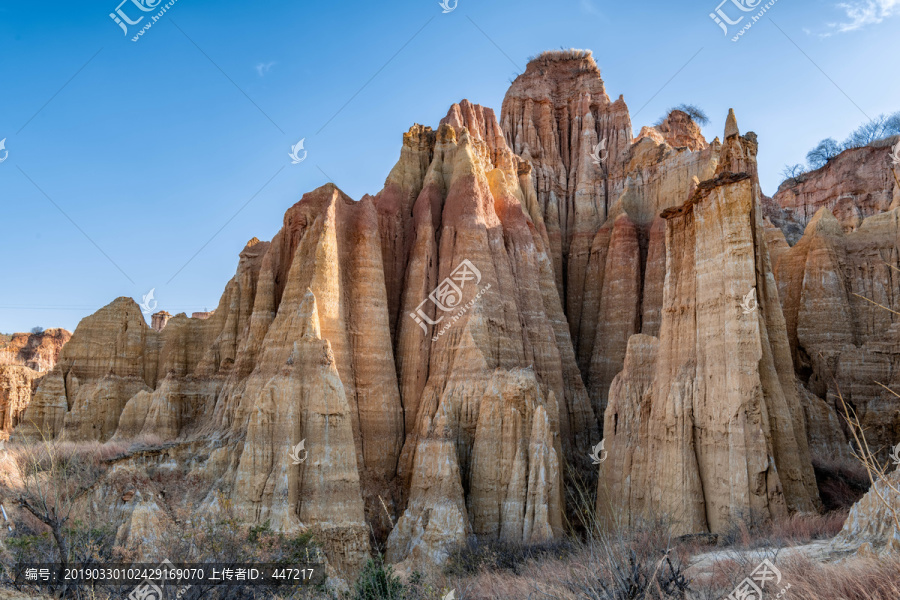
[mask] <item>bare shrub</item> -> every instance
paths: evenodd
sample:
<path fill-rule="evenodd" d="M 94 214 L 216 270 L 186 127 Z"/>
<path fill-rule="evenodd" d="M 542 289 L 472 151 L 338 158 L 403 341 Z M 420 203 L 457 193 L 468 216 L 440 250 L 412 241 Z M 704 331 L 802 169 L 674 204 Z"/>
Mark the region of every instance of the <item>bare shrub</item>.
<path fill-rule="evenodd" d="M 900 134 L 900 112 L 896 112 L 890 115 L 882 114 L 855 129 L 843 144 L 843 149 L 862 147 L 882 139 L 895 135 Z"/>
<path fill-rule="evenodd" d="M 588 600 L 641 600 L 686 598 L 689 587 L 685 572 L 689 552 L 686 546 L 679 544 L 667 519 L 642 520 L 627 527 L 612 518 L 606 519 L 597 514 L 594 493 L 578 478 L 570 477 L 569 504 L 573 509 L 574 520 L 569 521 L 570 535 L 579 540 L 578 557 L 565 572 L 554 581 L 534 584 L 535 590 L 549 599 L 573 597 Z"/>
<path fill-rule="evenodd" d="M 871 486 L 869 493 L 873 494 L 878 503 L 886 509 L 887 518 L 891 519 L 892 524 L 896 533 L 900 535 L 900 509 L 895 499 L 900 497 L 900 484 L 894 482 L 888 477 L 889 465 L 878 460 L 876 453 L 869 445 L 866 437 L 865 430 L 855 410 L 849 406 L 838 388 L 838 397 L 844 418 L 849 427 L 852 439 L 853 454 L 865 470 L 868 476 Z M 882 384 L 875 382 L 899 399 L 900 395 Z"/>
<path fill-rule="evenodd" d="M 654 123 L 655 127 L 661 125 L 673 112 L 678 111 L 685 113 L 695 123 L 700 126 L 704 126 L 709 124 L 710 120 L 706 112 L 701 108 L 693 104 L 682 103 L 667 110 L 665 114 Z"/>
<path fill-rule="evenodd" d="M 779 189 L 786 184 L 792 185 L 801 181 L 803 177 L 809 170 L 802 164 L 795 164 L 793 165 L 785 165 L 781 173 L 784 180 Z"/>
<path fill-rule="evenodd" d="M 69 545 L 65 530 L 75 513 L 79 499 L 97 483 L 105 471 L 98 448 L 92 445 L 82 446 L 74 444 L 46 441 L 35 445 L 21 445 L 11 451 L 17 467 L 20 480 L 17 487 L 4 482 L 3 496 L 12 498 L 13 502 L 47 527 L 55 542 L 58 560 L 64 569 L 69 560 Z"/>
<path fill-rule="evenodd" d="M 627 600 L 682 599 L 688 597 L 689 583 L 685 574 L 685 556 L 675 543 L 673 538 L 665 528 L 657 524 L 647 527 L 637 527 L 625 532 L 601 535 L 586 544 L 581 559 L 574 562 L 563 580 L 551 583 L 562 584 L 562 588 L 575 597 L 587 600 Z M 538 582 L 535 587 L 548 597 L 563 597 L 550 592 Z"/>

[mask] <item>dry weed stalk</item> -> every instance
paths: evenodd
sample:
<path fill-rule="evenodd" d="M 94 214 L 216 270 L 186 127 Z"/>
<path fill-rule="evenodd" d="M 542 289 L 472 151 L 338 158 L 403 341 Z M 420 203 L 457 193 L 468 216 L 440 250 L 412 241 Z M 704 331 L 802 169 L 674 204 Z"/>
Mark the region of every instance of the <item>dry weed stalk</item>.
<path fill-rule="evenodd" d="M 837 393 L 842 409 L 844 417 L 849 426 L 851 434 L 856 445 L 851 454 L 865 467 L 871 484 L 870 490 L 891 515 L 896 531 L 900 534 L 900 511 L 888 496 L 893 495 L 900 499 L 900 484 L 893 483 L 888 477 L 888 463 L 882 464 L 875 457 L 869 445 L 865 434 L 865 430 L 855 410 L 849 407 L 838 388 Z M 900 395 L 879 382 L 874 382 L 899 398 Z M 881 482 L 889 491 L 881 490 L 875 483 Z"/>

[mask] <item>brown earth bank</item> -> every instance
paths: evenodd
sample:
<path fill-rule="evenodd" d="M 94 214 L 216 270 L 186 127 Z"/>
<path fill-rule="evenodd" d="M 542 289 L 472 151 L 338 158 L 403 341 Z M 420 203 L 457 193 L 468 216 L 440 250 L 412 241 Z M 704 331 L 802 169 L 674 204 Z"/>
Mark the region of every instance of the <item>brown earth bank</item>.
<path fill-rule="evenodd" d="M 611 100 L 590 51 L 543 53 L 511 85 L 499 116 L 464 99 L 434 128 L 415 124 L 403 136 L 400 157 L 379 193 L 355 201 L 331 184 L 308 193 L 285 213 L 282 228 L 270 242 L 249 241 L 215 311 L 199 319 L 177 314 L 155 330 L 147 325 L 136 302 L 121 297 L 82 321 L 27 405 L 8 399 L 18 459 L 8 462 L 4 498 L 20 500 L 30 480 L 26 450 L 48 445 L 94 464 L 76 505 L 104 515 L 120 548 L 158 558 L 169 542 L 160 531 L 187 526 L 188 514 L 235 514 L 235 522 L 288 536 L 310 536 L 325 553 L 333 580 L 354 580 L 377 555 L 405 574 L 448 562 L 456 550 L 472 543 L 554 548 L 560 541 L 664 518 L 670 535 L 729 534 L 740 522 L 760 526 L 832 507 L 822 487 L 822 460 L 851 458 L 844 406 L 858 415 L 879 460 L 900 440 L 900 390 L 898 188 L 889 184 L 889 146 L 852 150 L 767 198 L 760 189 L 757 164 L 760 141 L 729 113 L 723 136 L 709 142 L 687 114 L 677 110 L 635 137 L 625 99 Z M 890 488 L 856 506 L 841 540 L 851 552 L 868 543 L 873 552 L 891 551 Z"/>
<path fill-rule="evenodd" d="M 53 369 L 65 344 L 71 338 L 71 334 L 63 329 L 52 329 L 42 330 L 38 329 L 30 333 L 18 333 L 0 336 L 0 437 L 6 439 L 17 424 L 28 405 L 42 377 Z"/>

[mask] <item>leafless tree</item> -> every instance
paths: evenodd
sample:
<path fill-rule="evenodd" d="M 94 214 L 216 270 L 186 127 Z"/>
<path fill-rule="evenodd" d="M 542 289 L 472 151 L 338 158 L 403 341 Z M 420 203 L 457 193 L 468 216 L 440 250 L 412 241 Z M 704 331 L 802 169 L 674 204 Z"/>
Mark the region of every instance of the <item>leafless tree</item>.
<path fill-rule="evenodd" d="M 843 149 L 839 143 L 831 137 L 823 140 L 812 150 L 806 156 L 808 164 L 814 169 L 818 169 L 826 165 L 828 162 L 841 153 Z"/>

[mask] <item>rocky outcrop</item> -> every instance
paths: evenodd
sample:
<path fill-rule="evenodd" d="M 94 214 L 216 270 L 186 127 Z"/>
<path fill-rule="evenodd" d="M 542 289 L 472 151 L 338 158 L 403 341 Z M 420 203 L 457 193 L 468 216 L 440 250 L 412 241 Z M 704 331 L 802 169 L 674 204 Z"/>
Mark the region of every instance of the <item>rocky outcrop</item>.
<path fill-rule="evenodd" d="M 750 175 L 725 172 L 701 184 L 685 205 L 662 213 L 666 223 L 666 270 L 662 319 L 658 341 L 648 336 L 633 337 L 623 371 L 615 380 L 605 420 L 606 447 L 620 464 L 602 468 L 597 508 L 608 515 L 617 506 L 627 521 L 658 514 L 670 515 L 680 532 L 724 531 L 738 518 L 762 519 L 784 515 L 790 510 L 813 511 L 818 498 L 808 450 L 803 410 L 790 364 L 788 343 L 765 240 L 756 189 Z M 756 290 L 759 307 L 747 314 L 740 307 L 749 290 Z M 748 141 L 731 134 L 728 143 L 738 147 Z"/>
<path fill-rule="evenodd" d="M 900 140 L 899 136 L 867 146 L 844 151 L 818 170 L 785 181 L 773 198 L 777 207 L 783 210 L 782 220 L 798 223 L 802 231 L 822 207 L 831 212 L 844 232 L 857 231 L 865 218 L 896 208 L 900 199 L 900 186 L 892 172 L 891 145 Z"/>
<path fill-rule="evenodd" d="M 58 328 L 43 330 L 39 333 L 18 333 L 14 334 L 4 341 L 0 339 L 0 365 L 15 365 L 24 366 L 42 373 L 52 370 L 58 360 L 61 350 L 71 337 L 70 333 L 64 329 Z"/>
<path fill-rule="evenodd" d="M 632 141 L 631 120 L 623 96 L 612 102 L 608 96 L 598 68 L 589 50 L 547 51 L 529 62 L 524 73 L 516 78 L 506 95 L 502 108 L 503 131 L 513 151 L 534 167 L 534 182 L 540 214 L 546 224 L 557 287 L 568 314 L 581 303 L 587 261 L 594 235 L 607 218 L 609 209 L 624 189 L 625 169 L 625 153 Z M 603 159 L 602 165 L 593 159 L 592 155 Z M 601 142 L 605 146 L 597 153 Z"/>
<path fill-rule="evenodd" d="M 552 264 L 544 232 L 527 211 L 534 189 L 522 187 L 521 166 L 508 147 L 490 110 L 464 103 L 453 107 L 437 133 L 432 161 L 412 210 L 413 222 L 397 345 L 402 390 L 409 427 L 399 473 L 409 501 L 388 541 L 388 556 L 395 561 L 439 558 L 448 542 L 462 542 L 470 532 L 489 539 L 538 540 L 561 531 L 561 463 L 564 456 L 574 462 L 598 435 L 596 422 L 576 367 L 567 325 L 553 280 Z"/>
<path fill-rule="evenodd" d="M 851 508 L 841 533 L 833 540 L 832 547 L 840 551 L 853 551 L 869 557 L 884 554 L 900 554 L 900 469 L 895 469 L 884 478 L 877 480 L 871 490 Z"/>
<path fill-rule="evenodd" d="M 156 384 L 158 363 L 158 336 L 145 323 L 139 307 L 133 300 L 121 298 L 83 320 L 61 354 L 58 364 L 43 380 L 25 414 L 22 425 L 15 431 L 16 437 L 40 439 L 41 435 L 69 437 L 73 439 L 106 440 L 114 434 L 123 408 L 128 399 L 141 390 L 151 389 Z"/>
<path fill-rule="evenodd" d="M 151 318 L 151 328 L 158 332 L 162 331 L 165 327 L 172 315 L 166 311 L 159 311 L 161 312 L 154 313 Z"/>
<path fill-rule="evenodd" d="M 688 114 L 681 110 L 674 109 L 654 127 L 659 133 L 664 141 L 674 148 L 684 147 L 692 151 L 699 151 L 709 146 L 703 136 L 699 126 Z"/>
<path fill-rule="evenodd" d="M 304 529 L 320 530 L 328 545 L 330 563 L 342 572 L 354 572 L 362 567 L 368 555 L 368 533 L 365 520 L 350 404 L 336 364 L 336 357 L 329 342 L 322 339 L 318 307 L 313 292 L 308 289 L 295 314 L 283 313 L 279 329 L 294 341 L 287 357 L 258 392 L 253 390 L 253 401 L 245 439 L 235 471 L 223 479 L 232 483 L 236 509 L 254 522 L 268 522 L 277 530 L 289 532 Z M 276 360 L 269 352 L 281 354 L 281 348 L 269 347 L 262 363 L 275 366 Z M 335 545 L 331 534 L 339 531 L 344 543 Z M 213 495 L 207 503 L 216 501 Z"/>
<path fill-rule="evenodd" d="M 53 368 L 63 347 L 71 337 L 70 333 L 63 329 L 50 329 L 35 333 L 17 333 L 0 340 L 0 435 L 5 439 L 20 422 L 42 377 Z"/>

